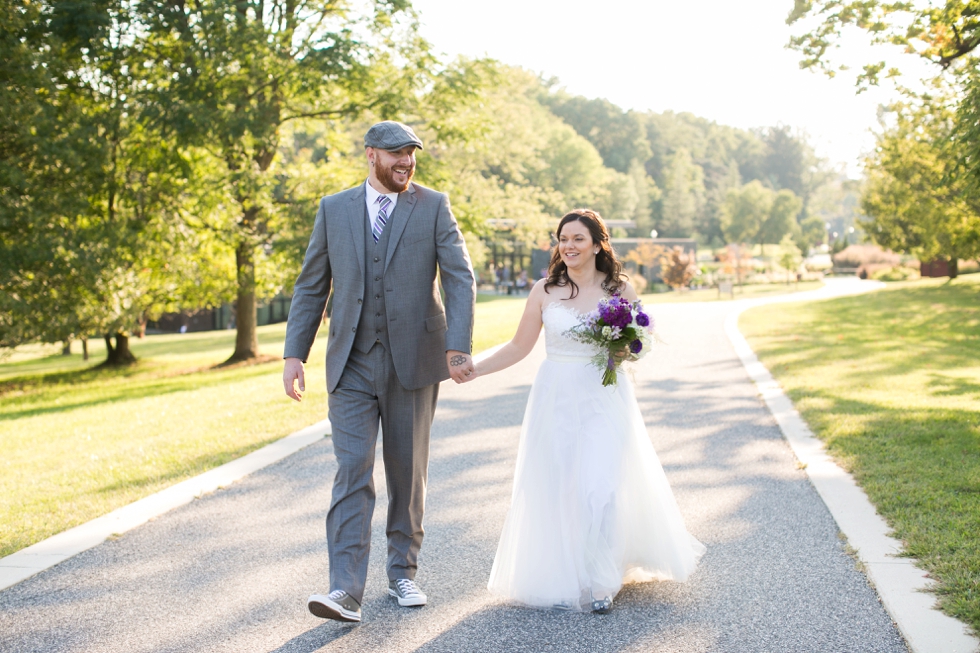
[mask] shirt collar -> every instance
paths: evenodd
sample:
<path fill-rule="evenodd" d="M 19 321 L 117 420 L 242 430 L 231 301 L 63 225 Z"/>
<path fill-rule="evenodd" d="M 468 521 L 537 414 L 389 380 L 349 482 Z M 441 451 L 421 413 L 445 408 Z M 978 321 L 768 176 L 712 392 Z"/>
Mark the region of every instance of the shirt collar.
<path fill-rule="evenodd" d="M 369 179 L 365 181 L 366 193 L 366 201 L 368 206 L 370 206 L 377 202 L 382 193 L 380 193 L 370 184 Z M 398 193 L 384 193 L 392 202 L 397 202 Z"/>

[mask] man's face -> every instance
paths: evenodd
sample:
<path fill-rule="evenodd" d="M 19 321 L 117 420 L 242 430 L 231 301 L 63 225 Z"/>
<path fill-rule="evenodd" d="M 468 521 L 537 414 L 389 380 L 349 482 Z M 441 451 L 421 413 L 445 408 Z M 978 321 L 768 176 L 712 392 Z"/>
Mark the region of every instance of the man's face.
<path fill-rule="evenodd" d="M 391 192 L 402 192 L 406 190 L 414 174 L 416 162 L 414 145 L 409 145 L 395 151 L 391 151 L 374 148 L 368 148 L 368 159 L 378 182 Z"/>

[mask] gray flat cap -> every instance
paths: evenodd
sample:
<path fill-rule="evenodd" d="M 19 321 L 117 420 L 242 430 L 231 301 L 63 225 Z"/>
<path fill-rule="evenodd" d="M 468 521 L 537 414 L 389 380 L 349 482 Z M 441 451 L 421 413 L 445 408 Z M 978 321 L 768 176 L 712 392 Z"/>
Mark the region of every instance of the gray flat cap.
<path fill-rule="evenodd" d="M 365 147 L 372 147 L 391 151 L 398 150 L 409 145 L 413 145 L 419 149 L 423 148 L 422 142 L 409 126 L 395 121 L 383 121 L 372 126 L 365 135 L 364 140 Z"/>

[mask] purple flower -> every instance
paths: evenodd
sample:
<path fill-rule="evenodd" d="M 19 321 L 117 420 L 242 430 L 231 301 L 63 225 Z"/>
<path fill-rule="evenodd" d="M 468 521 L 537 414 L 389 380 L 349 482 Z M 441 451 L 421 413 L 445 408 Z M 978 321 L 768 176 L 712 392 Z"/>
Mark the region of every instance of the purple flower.
<path fill-rule="evenodd" d="M 599 315 L 606 325 L 623 329 L 627 327 L 632 322 L 631 307 L 631 303 L 618 296 L 614 296 L 607 300 L 603 300 L 598 307 Z"/>
<path fill-rule="evenodd" d="M 636 316 L 636 322 L 639 326 L 644 327 L 648 327 L 650 323 L 650 319 L 648 315 L 642 312 L 638 312 Z"/>
<path fill-rule="evenodd" d="M 630 346 L 629 346 L 631 353 L 636 354 L 641 351 L 643 346 L 642 342 L 638 339 L 631 341 Z"/>

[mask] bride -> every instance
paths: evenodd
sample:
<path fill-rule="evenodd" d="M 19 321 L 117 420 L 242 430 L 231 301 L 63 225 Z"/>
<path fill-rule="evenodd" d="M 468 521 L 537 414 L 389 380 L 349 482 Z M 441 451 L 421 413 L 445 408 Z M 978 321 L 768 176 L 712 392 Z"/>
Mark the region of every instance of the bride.
<path fill-rule="evenodd" d="M 536 376 L 527 405 L 519 445 L 511 505 L 501 535 L 488 586 L 491 592 L 529 606 L 606 613 L 623 583 L 657 580 L 686 581 L 705 549 L 687 531 L 662 468 L 648 436 L 629 378 L 619 373 L 617 385 L 603 387 L 600 371 L 592 365 L 593 347 L 565 335 L 604 298 L 616 293 L 631 301 L 638 299 L 611 247 L 607 229 L 597 212 L 580 208 L 561 218 L 547 278 L 535 283 L 514 339 L 476 367 L 474 378 L 505 369 L 526 357 L 544 325 L 547 355 Z"/>

